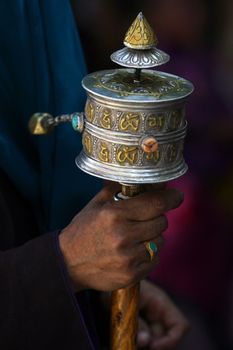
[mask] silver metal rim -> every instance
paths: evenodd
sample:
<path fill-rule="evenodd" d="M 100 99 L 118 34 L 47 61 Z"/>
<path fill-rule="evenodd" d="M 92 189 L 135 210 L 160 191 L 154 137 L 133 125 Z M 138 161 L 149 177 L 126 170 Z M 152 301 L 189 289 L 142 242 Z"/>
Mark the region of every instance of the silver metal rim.
<path fill-rule="evenodd" d="M 106 130 L 92 124 L 86 121 L 85 124 L 85 130 L 93 136 L 104 140 L 108 142 L 119 144 L 131 145 L 140 144 L 139 140 L 143 137 L 148 136 L 155 136 L 159 144 L 165 144 L 169 142 L 176 142 L 185 138 L 187 131 L 187 121 L 185 121 L 185 126 L 180 129 L 175 131 L 164 133 L 153 132 L 153 131 L 142 134 L 137 135 L 110 130 Z"/>
<path fill-rule="evenodd" d="M 193 84 L 189 81 L 185 79 L 172 74 L 166 73 L 162 71 L 158 72 L 154 70 L 146 70 L 147 74 L 149 74 L 160 77 L 167 78 L 175 79 L 186 84 L 188 91 L 183 93 L 179 96 L 175 96 L 174 98 L 164 98 L 158 99 L 152 96 L 148 97 L 145 99 L 143 95 L 139 97 L 134 95 L 130 96 L 117 96 L 111 91 L 106 90 L 95 87 L 93 81 L 97 75 L 101 76 L 101 74 L 113 73 L 119 71 L 128 71 L 132 73 L 131 68 L 123 68 L 125 69 L 110 70 L 106 70 L 93 73 L 89 74 L 82 79 L 82 84 L 83 88 L 87 91 L 90 96 L 94 96 L 98 98 L 103 101 L 111 101 L 120 102 L 121 106 L 128 103 L 139 104 L 137 105 L 144 104 L 148 105 L 153 104 L 168 103 L 178 101 L 186 98 L 193 92 L 194 88 Z"/>
<path fill-rule="evenodd" d="M 101 163 L 101 169 L 100 166 L 100 162 L 86 156 L 83 150 L 76 159 L 76 165 L 83 171 L 91 175 L 104 179 L 122 183 L 132 184 L 155 183 L 166 182 L 177 178 L 183 175 L 187 172 L 188 168 L 186 164 L 183 159 L 178 163 L 173 164 L 173 166 L 164 168 L 160 168 L 156 167 L 152 168 L 142 167 L 143 168 L 122 166 L 114 167 L 111 163 L 111 165 Z"/>

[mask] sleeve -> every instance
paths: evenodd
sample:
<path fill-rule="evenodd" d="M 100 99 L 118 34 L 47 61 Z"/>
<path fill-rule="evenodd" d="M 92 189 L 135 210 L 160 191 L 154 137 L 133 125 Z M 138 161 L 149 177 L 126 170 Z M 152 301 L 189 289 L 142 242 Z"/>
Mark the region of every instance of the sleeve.
<path fill-rule="evenodd" d="M 50 233 L 42 236 L 31 241 L 20 247 L 16 248 L 0 253 L 0 348 L 7 350 L 22 349 L 27 350 L 52 349 L 87 350 L 95 348 L 90 337 L 83 318 L 81 310 L 73 292 L 71 284 L 59 249 L 57 233 Z"/>

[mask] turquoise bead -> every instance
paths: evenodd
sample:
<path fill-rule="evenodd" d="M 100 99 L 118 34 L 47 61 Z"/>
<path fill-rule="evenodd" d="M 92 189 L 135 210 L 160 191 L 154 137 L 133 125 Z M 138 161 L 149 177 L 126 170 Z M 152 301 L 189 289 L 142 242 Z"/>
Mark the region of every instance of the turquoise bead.
<path fill-rule="evenodd" d="M 150 249 L 155 253 L 157 253 L 158 249 L 157 245 L 153 242 L 149 242 Z"/>
<path fill-rule="evenodd" d="M 75 131 L 77 131 L 79 127 L 79 116 L 78 115 L 74 115 L 72 118 L 72 126 Z"/>

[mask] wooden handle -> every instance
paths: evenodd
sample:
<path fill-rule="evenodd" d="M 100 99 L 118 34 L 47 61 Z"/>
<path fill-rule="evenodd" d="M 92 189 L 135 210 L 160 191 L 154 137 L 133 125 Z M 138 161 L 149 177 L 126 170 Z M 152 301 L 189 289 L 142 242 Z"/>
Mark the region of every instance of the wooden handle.
<path fill-rule="evenodd" d="M 140 283 L 132 287 L 124 289 L 120 289 L 112 293 L 111 308 L 111 350 L 136 350 L 136 343 L 138 323 L 138 313 L 139 297 Z"/>
<path fill-rule="evenodd" d="M 111 302 L 111 350 L 136 350 L 136 343 L 138 324 L 139 295 L 140 289 L 140 284 L 138 283 L 137 285 L 124 289 L 120 289 L 112 293 Z M 133 197 L 141 192 L 141 185 L 134 185 L 130 186 L 122 185 L 122 193 L 124 196 Z"/>

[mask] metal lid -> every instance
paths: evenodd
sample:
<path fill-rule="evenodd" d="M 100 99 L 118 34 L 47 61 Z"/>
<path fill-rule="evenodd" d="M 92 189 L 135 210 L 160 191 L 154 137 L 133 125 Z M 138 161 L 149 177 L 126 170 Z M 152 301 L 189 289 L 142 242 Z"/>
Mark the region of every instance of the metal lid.
<path fill-rule="evenodd" d="M 162 51 L 156 48 L 158 41 L 156 36 L 141 11 L 128 30 L 124 39 L 125 48 L 114 52 L 111 56 L 112 61 L 124 67 L 136 69 L 120 69 L 101 71 L 87 75 L 83 80 L 82 85 L 89 93 L 97 97 L 120 102 L 133 102 L 144 103 L 165 102 L 183 99 L 192 93 L 193 89 L 193 85 L 188 81 L 177 76 L 161 72 L 152 71 L 147 69 L 161 65 L 169 61 L 170 57 Z"/>
<path fill-rule="evenodd" d="M 140 71 L 140 77 L 136 77 L 134 69 L 116 69 L 114 70 L 107 70 L 95 72 L 88 75 L 83 79 L 82 84 L 85 90 L 92 95 L 109 100 L 124 102 L 153 103 L 173 101 L 185 98 L 192 93 L 194 88 L 191 82 L 177 76 L 162 72 L 158 72 L 153 70 L 144 70 Z"/>

